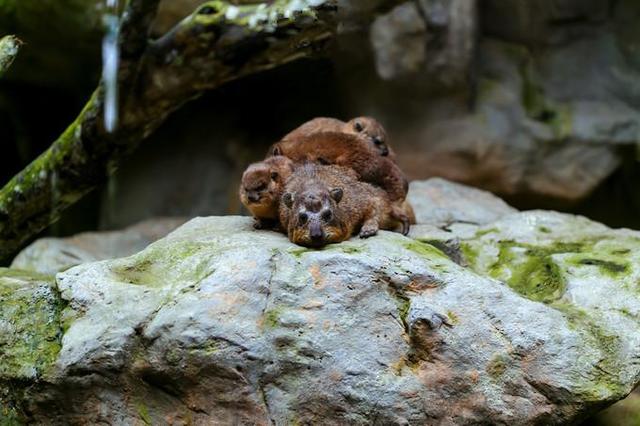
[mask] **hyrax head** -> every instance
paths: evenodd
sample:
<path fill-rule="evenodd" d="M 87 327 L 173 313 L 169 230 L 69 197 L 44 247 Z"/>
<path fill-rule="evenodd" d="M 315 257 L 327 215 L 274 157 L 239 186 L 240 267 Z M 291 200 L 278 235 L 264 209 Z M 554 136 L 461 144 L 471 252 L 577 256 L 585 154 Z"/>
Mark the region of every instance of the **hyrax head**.
<path fill-rule="evenodd" d="M 242 179 L 240 190 L 240 197 L 241 201 L 256 217 L 269 218 L 277 218 L 277 214 L 280 196 L 286 180 L 293 172 L 293 163 L 286 157 L 279 156 L 267 159 L 267 160 L 250 165 L 244 173 Z"/>
<path fill-rule="evenodd" d="M 387 135 L 385 130 L 381 124 L 375 119 L 368 117 L 358 117 L 349 121 L 346 128 L 347 132 L 361 135 L 373 143 L 380 152 L 382 156 L 389 156 L 389 149 L 387 145 Z"/>
<path fill-rule="evenodd" d="M 344 191 L 340 188 L 326 188 L 320 185 L 312 185 L 297 193 L 286 192 L 281 199 L 285 208 L 289 209 L 289 218 L 288 234 L 291 241 L 299 245 L 309 247 L 322 247 L 330 243 L 341 241 L 343 233 L 339 222 L 338 205 L 342 199 Z"/>

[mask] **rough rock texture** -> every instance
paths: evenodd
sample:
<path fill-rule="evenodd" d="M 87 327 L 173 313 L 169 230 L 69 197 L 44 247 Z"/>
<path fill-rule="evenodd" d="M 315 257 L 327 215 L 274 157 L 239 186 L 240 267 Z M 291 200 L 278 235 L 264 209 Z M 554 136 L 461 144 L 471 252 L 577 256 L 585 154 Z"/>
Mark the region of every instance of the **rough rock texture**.
<path fill-rule="evenodd" d="M 411 182 L 407 198 L 415 210 L 417 223 L 421 225 L 432 225 L 440 227 L 444 227 L 457 222 L 471 223 L 477 225 L 483 225 L 494 221 L 508 214 L 518 211 L 509 206 L 501 199 L 488 192 L 451 182 L 438 178 L 434 178 L 426 181 L 415 181 Z"/>
<path fill-rule="evenodd" d="M 429 41 L 438 31 L 428 24 L 428 13 L 418 13 L 417 2 L 407 2 L 377 20 L 372 29 L 372 39 L 379 75 L 397 86 L 418 79 L 422 82 L 413 84 L 411 94 L 401 98 L 410 102 L 386 104 L 376 97 L 378 118 L 393 124 L 392 135 L 405 146 L 398 149 L 400 160 L 413 178 L 434 175 L 482 186 L 511 197 L 531 196 L 569 205 L 584 199 L 622 164 L 621 148 L 633 149 L 640 139 L 640 57 L 636 48 L 640 35 L 634 22 L 640 15 L 640 5 L 633 1 L 494 1 L 483 2 L 479 10 L 483 22 L 481 36 L 474 39 L 474 14 L 470 7 L 458 21 L 453 20 L 443 27 L 451 32 L 445 40 L 469 47 L 458 51 L 470 53 L 453 57 L 449 63 L 460 71 L 456 74 L 469 77 L 456 85 L 439 84 L 440 93 L 436 96 L 420 87 L 438 81 L 438 72 L 422 65 L 429 57 Z M 420 99 L 428 99 L 428 105 L 416 103 Z M 439 2 L 428 2 L 435 11 Z M 455 21 L 467 24 L 455 26 Z"/>
<path fill-rule="evenodd" d="M 376 19 L 371 28 L 371 44 L 376 56 L 376 70 L 383 79 L 390 80 L 404 78 L 403 84 L 413 84 L 417 87 L 425 87 L 453 88 L 463 86 L 468 83 L 471 65 L 473 60 L 477 35 L 476 0 L 455 0 L 451 1 L 433 0 L 420 0 L 422 1 L 405 2 L 396 7 L 388 13 Z"/>
<path fill-rule="evenodd" d="M 31 271 L 51 275 L 77 265 L 90 262 L 132 255 L 140 251 L 153 242 L 165 236 L 187 221 L 183 218 L 158 218 L 147 220 L 120 231 L 102 232 L 88 232 L 66 238 L 42 238 L 33 243 L 18 254 L 11 264 L 11 268 Z"/>
<path fill-rule="evenodd" d="M 7 270 L 0 271 L 0 306 L 21 306 L 24 301 L 37 301 L 11 312 L 1 308 L 0 324 L 23 324 L 16 329 L 34 341 L 24 358 L 25 339 L 11 339 L 0 347 L 0 358 L 21 359 L 0 369 L 0 416 L 43 424 L 91 424 L 105 421 L 126 424 L 503 424 L 518 425 L 574 422 L 627 395 L 640 379 L 640 299 L 637 288 L 640 277 L 640 232 L 613 230 L 581 217 L 541 211 L 516 213 L 498 200 L 479 202 L 478 217 L 496 216 L 484 226 L 455 222 L 439 229 L 432 225 L 418 225 L 410 238 L 387 232 L 367 240 L 355 239 L 317 251 L 295 246 L 279 233 L 253 230 L 249 217 L 196 218 L 133 256 L 80 265 L 57 275 L 54 293 L 45 278 Z M 413 186 L 428 194 L 462 194 L 461 188 L 438 181 Z M 33 314 L 25 308 L 36 312 L 35 330 L 24 320 Z M 468 190 L 470 196 L 481 200 L 481 195 Z"/>

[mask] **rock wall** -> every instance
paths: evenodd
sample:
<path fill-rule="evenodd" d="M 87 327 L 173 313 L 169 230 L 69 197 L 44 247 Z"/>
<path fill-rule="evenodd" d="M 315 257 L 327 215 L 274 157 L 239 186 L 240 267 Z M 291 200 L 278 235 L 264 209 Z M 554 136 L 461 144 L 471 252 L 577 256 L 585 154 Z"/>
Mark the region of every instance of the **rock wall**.
<path fill-rule="evenodd" d="M 217 91 L 173 117 L 111 183 L 98 221 L 105 227 L 122 227 L 151 216 L 239 212 L 234 189 L 245 164 L 262 156 L 266 147 L 293 127 L 314 116 L 334 116 L 346 118 L 364 114 L 376 116 L 388 129 L 402 165 L 412 180 L 438 176 L 488 189 L 521 206 L 551 206 L 575 209 L 612 178 L 626 180 L 624 184 L 633 189 L 638 177 L 637 145 L 640 138 L 640 34 L 636 24 L 640 16 L 640 6 L 633 0 L 570 0 L 500 1 L 384 0 L 374 1 L 340 0 L 340 32 L 329 55 L 244 80 Z M 68 37 L 40 39 L 52 32 L 65 33 L 65 27 L 44 20 L 49 6 L 37 8 L 28 1 L 16 5 L 12 30 L 25 34 L 30 48 L 16 64 L 12 79 L 27 84 L 63 85 L 67 78 L 75 81 L 97 78 L 97 69 L 77 59 L 96 60 L 98 38 L 84 26 L 75 26 L 71 36 L 96 41 L 83 51 L 56 49 L 56 61 L 33 59 L 31 55 L 49 52 L 51 45 L 65 45 Z M 187 14 L 200 0 L 164 1 L 154 31 L 158 35 Z M 32 99 L 23 100 L 12 91 L 4 106 L 26 109 L 24 116 L 10 118 L 7 129 L 26 127 Z M 631 189 L 618 198 L 619 209 L 640 209 L 640 199 Z M 40 80 L 23 69 L 36 69 L 48 81 Z M 74 69 L 64 71 L 55 67 L 55 62 Z M 128 205 L 128 214 L 113 206 Z M 636 170 L 620 177 L 622 168 Z M 622 221 L 638 216 L 631 211 Z M 204 185 L 206 191 L 187 191 Z M 0 29 L 10 27 L 0 19 Z M 636 200 L 624 206 L 624 199 Z"/>
<path fill-rule="evenodd" d="M 272 73 L 224 92 L 224 115 L 243 115 L 238 128 L 227 137 L 215 132 L 216 125 L 227 129 L 227 119 L 213 120 L 202 144 L 214 144 L 231 155 L 235 180 L 249 159 L 261 158 L 265 146 L 308 118 L 322 114 L 346 118 L 367 113 L 378 118 L 388 127 L 401 164 L 412 180 L 437 176 L 486 188 L 524 206 L 542 205 L 571 208 L 582 203 L 620 167 L 638 167 L 634 153 L 640 137 L 640 58 L 635 47 L 640 40 L 633 18 L 640 18 L 640 8 L 635 1 L 485 2 L 477 5 L 475 1 L 360 2 L 342 1 L 343 25 L 329 59 Z M 234 194 L 222 180 L 213 191 L 230 199 Z M 143 175 L 154 166 L 134 162 L 128 169 Z M 114 202 L 135 197 L 135 192 L 121 186 L 123 193 L 115 195 Z M 216 206 L 211 211 L 237 212 L 238 205 Z M 213 97 L 193 111 L 219 105 Z M 187 129 L 191 127 L 174 121 L 167 128 Z M 170 207 L 160 199 L 155 215 Z M 123 226 L 127 219 L 102 223 Z M 154 178 L 144 178 L 145 185 L 152 186 Z M 228 98 L 243 99 L 236 107 Z M 182 182 L 187 187 L 196 184 L 192 179 Z M 272 99 L 280 99 L 273 112 Z M 237 151 L 250 154 L 238 158 Z"/>

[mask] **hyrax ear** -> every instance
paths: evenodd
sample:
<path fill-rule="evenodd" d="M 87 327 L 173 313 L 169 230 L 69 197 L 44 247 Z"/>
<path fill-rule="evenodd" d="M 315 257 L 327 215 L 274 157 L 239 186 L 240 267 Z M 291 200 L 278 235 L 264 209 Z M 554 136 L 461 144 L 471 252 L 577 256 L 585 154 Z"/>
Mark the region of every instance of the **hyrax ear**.
<path fill-rule="evenodd" d="M 330 191 L 330 195 L 333 200 L 335 200 L 336 203 L 339 203 L 341 200 L 343 196 L 343 190 L 340 188 L 335 188 Z"/>
<path fill-rule="evenodd" d="M 282 197 L 282 199 L 286 207 L 291 208 L 293 205 L 293 194 L 291 193 L 285 193 Z"/>
<path fill-rule="evenodd" d="M 271 155 L 274 156 L 282 156 L 282 149 L 278 145 L 274 145 L 276 146 L 273 146 Z"/>

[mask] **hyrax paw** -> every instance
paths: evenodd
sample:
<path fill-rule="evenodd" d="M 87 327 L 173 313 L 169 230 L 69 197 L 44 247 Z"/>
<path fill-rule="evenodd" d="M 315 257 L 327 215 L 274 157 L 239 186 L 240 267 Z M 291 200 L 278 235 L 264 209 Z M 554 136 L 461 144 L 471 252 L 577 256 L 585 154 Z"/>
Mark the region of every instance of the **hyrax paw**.
<path fill-rule="evenodd" d="M 265 228 L 265 224 L 261 221 L 260 220 L 256 220 L 253 225 L 254 229 L 261 230 Z"/>
<path fill-rule="evenodd" d="M 378 229 L 374 227 L 363 227 L 360 232 L 359 234 L 360 238 L 368 238 L 376 235 L 378 231 Z"/>

